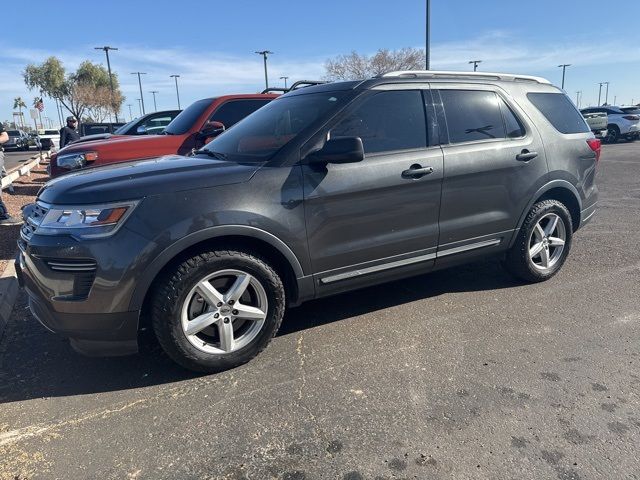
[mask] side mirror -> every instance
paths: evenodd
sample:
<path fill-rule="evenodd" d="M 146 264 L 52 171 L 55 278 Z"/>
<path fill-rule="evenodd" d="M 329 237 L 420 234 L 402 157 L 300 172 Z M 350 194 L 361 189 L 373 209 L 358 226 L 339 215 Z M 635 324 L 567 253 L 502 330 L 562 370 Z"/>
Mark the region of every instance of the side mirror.
<path fill-rule="evenodd" d="M 225 131 L 225 127 L 223 123 L 215 121 L 208 123 L 199 133 L 199 138 L 208 138 L 215 137 L 219 135 Z"/>
<path fill-rule="evenodd" d="M 334 163 L 338 164 L 345 163 L 353 163 L 362 161 L 365 155 L 362 141 L 360 137 L 341 137 L 328 140 L 321 149 L 311 154 L 309 158 L 314 163 Z"/>
<path fill-rule="evenodd" d="M 147 134 L 147 130 L 145 126 L 143 125 L 137 126 L 136 133 L 140 135 L 145 135 Z"/>

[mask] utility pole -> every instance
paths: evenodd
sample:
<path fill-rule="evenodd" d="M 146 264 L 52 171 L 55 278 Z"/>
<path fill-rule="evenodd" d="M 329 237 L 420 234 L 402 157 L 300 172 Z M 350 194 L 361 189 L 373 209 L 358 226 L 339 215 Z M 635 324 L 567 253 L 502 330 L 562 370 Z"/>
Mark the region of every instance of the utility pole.
<path fill-rule="evenodd" d="M 93 48 L 97 50 L 102 50 L 105 52 L 106 56 L 110 86 L 112 107 L 114 111 L 116 118 L 116 122 L 118 122 L 118 113 L 116 110 L 115 97 L 113 81 L 110 64 L 109 51 L 112 50 L 118 51 L 118 48 L 107 46 Z"/>
<path fill-rule="evenodd" d="M 430 45 L 431 35 L 430 28 L 431 4 L 430 0 L 426 0 L 426 13 L 425 22 L 426 26 L 425 45 L 425 62 L 426 70 L 430 70 Z"/>
<path fill-rule="evenodd" d="M 599 106 L 601 106 L 601 93 L 602 87 L 604 84 L 604 82 L 600 82 L 599 85 L 598 105 Z"/>
<path fill-rule="evenodd" d="M 154 111 L 158 112 L 157 111 L 156 98 L 156 94 L 160 92 L 156 91 L 151 91 L 148 93 L 152 93 L 153 97 L 154 105 Z"/>
<path fill-rule="evenodd" d="M 141 115 L 145 114 L 144 100 L 141 83 L 141 75 L 145 75 L 147 73 L 141 72 L 134 72 L 130 73 L 138 76 L 139 85 L 139 89 L 141 97 L 140 99 L 141 101 Z"/>
<path fill-rule="evenodd" d="M 132 106 L 131 104 L 127 104 L 129 110 L 130 116 L 130 121 L 133 120 L 132 112 L 131 108 Z"/>
<path fill-rule="evenodd" d="M 287 76 L 281 76 L 280 79 L 284 80 L 284 88 L 287 89 L 287 81 L 289 77 Z"/>
<path fill-rule="evenodd" d="M 614 96 L 614 100 L 613 105 L 615 106 L 617 103 L 617 96 Z"/>
<path fill-rule="evenodd" d="M 178 105 L 178 109 L 181 109 L 180 104 L 180 100 L 178 86 L 178 77 L 179 79 L 180 75 L 173 74 L 175 75 L 170 75 L 171 78 L 174 78 L 175 82 L 177 99 Z"/>
<path fill-rule="evenodd" d="M 477 71 L 477 67 L 479 63 L 482 63 L 482 60 L 473 60 L 468 62 L 469 64 L 473 64 L 473 71 L 475 72 Z"/>
<path fill-rule="evenodd" d="M 605 82 L 606 86 L 605 100 L 605 104 L 609 105 L 608 104 L 608 98 L 609 86 L 609 82 Z"/>
<path fill-rule="evenodd" d="M 269 89 L 268 83 L 267 62 L 267 58 L 269 54 L 274 54 L 274 52 L 266 50 L 262 50 L 264 51 L 256 51 L 255 53 L 263 56 L 264 67 L 265 83 L 265 89 Z"/>
<path fill-rule="evenodd" d="M 564 91 L 565 81 L 565 77 L 566 67 L 571 66 L 571 64 L 562 64 L 557 66 L 560 68 L 562 68 L 562 82 L 561 87 Z"/>
<path fill-rule="evenodd" d="M 141 102 L 141 99 L 139 98 L 135 99 L 138 101 L 139 110 L 141 117 L 143 114 L 142 106 Z"/>

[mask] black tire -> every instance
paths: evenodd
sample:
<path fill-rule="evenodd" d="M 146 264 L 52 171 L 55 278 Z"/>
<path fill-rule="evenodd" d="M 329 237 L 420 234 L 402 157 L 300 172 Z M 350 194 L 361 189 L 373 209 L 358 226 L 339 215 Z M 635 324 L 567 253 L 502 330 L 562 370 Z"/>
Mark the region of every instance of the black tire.
<path fill-rule="evenodd" d="M 259 354 L 271 340 L 279 328 L 283 318 L 286 302 L 284 286 L 278 274 L 266 261 L 255 254 L 244 251 L 217 250 L 209 252 L 204 252 L 187 259 L 165 275 L 158 284 L 152 299 L 153 326 L 157 339 L 164 350 L 175 362 L 190 370 L 209 373 L 219 372 L 244 364 Z M 217 355 L 199 350 L 189 341 L 181 323 L 181 312 L 188 295 L 199 281 L 212 273 L 227 269 L 235 269 L 248 273 L 261 283 L 268 300 L 267 314 L 263 325 L 256 337 L 250 343 L 238 350 Z"/>
<path fill-rule="evenodd" d="M 612 124 L 607 126 L 607 134 L 604 139 L 604 142 L 610 144 L 616 144 L 620 137 L 620 130 L 618 126 Z"/>
<path fill-rule="evenodd" d="M 562 267 L 569 253 L 571 247 L 573 228 L 571 216 L 566 206 L 557 200 L 545 200 L 535 204 L 529 212 L 519 232 L 515 242 L 508 252 L 503 263 L 507 271 L 519 279 L 529 282 L 539 282 L 547 280 L 554 276 Z M 533 231 L 539 221 L 551 213 L 558 215 L 564 224 L 566 238 L 562 252 L 554 265 L 543 271 L 536 267 L 529 255 L 530 243 L 532 239 Z"/>

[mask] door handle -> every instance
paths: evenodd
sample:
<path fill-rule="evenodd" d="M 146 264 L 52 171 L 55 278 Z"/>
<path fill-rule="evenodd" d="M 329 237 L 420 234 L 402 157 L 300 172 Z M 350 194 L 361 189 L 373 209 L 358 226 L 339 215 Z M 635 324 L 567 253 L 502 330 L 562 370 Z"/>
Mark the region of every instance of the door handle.
<path fill-rule="evenodd" d="M 529 161 L 537 157 L 539 153 L 535 152 L 531 152 L 528 150 L 524 149 L 520 154 L 516 155 L 516 160 L 521 161 Z"/>
<path fill-rule="evenodd" d="M 409 169 L 402 171 L 402 178 L 412 178 L 417 179 L 429 174 L 433 173 L 434 169 L 430 166 L 424 167 L 418 164 L 413 164 Z"/>

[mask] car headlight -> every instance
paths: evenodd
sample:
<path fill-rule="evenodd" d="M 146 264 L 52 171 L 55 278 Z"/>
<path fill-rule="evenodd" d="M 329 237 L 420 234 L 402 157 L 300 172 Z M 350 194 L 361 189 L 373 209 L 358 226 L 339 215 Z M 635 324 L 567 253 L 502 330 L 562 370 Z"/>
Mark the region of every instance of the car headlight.
<path fill-rule="evenodd" d="M 82 168 L 89 162 L 92 162 L 98 159 L 98 152 L 83 152 L 81 153 L 71 153 L 63 155 L 57 157 L 57 166 L 64 169 L 71 170 Z"/>
<path fill-rule="evenodd" d="M 125 222 L 137 205 L 139 201 L 130 201 L 108 204 L 64 207 L 52 206 L 38 226 L 35 233 L 45 235 L 61 235 L 66 234 L 83 238 L 97 238 L 113 235 Z"/>

